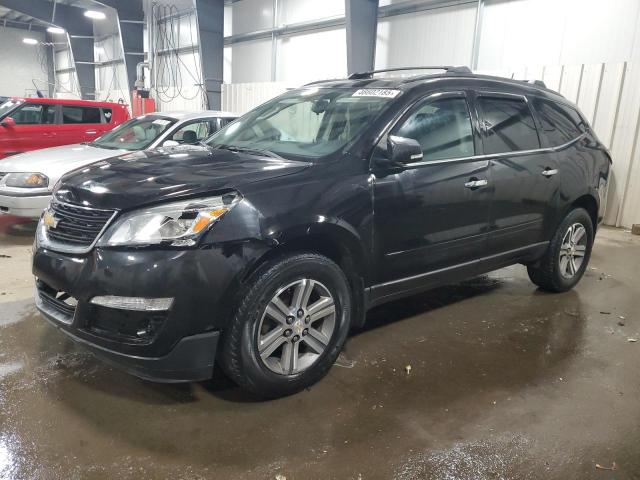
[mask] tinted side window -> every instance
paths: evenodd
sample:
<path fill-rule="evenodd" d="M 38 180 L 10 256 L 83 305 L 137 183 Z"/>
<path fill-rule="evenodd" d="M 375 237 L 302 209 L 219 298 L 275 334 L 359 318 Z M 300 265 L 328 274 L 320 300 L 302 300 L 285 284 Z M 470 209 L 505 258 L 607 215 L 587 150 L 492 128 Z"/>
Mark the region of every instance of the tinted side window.
<path fill-rule="evenodd" d="M 535 149 L 540 148 L 540 145 L 533 117 L 525 100 L 517 98 L 509 98 L 482 96 L 479 100 L 480 109 L 483 113 L 486 135 L 484 140 L 485 154 L 501 153 Z"/>
<path fill-rule="evenodd" d="M 18 125 L 26 125 L 49 124 L 55 123 L 55 106 L 29 103 L 26 103 L 11 115 L 11 116 Z"/>
<path fill-rule="evenodd" d="M 584 123 L 576 111 L 568 107 L 546 100 L 536 99 L 534 102 L 534 107 L 538 113 L 543 135 L 546 137 L 550 146 L 557 146 L 562 145 L 574 139 L 586 131 Z"/>
<path fill-rule="evenodd" d="M 474 155 L 473 137 L 470 116 L 466 100 L 459 97 L 427 101 L 419 106 L 400 126 L 393 134 L 399 136 L 414 139 L 420 143 L 423 151 L 423 161 L 437 160 L 468 157 Z"/>
<path fill-rule="evenodd" d="M 101 117 L 99 108 L 88 107 L 62 106 L 63 122 L 65 124 L 94 124 L 101 123 Z"/>
<path fill-rule="evenodd" d="M 110 122 L 112 118 L 112 109 L 110 108 L 103 108 L 102 110 L 105 121 L 105 123 L 110 123 Z"/>
<path fill-rule="evenodd" d="M 179 142 L 177 143 L 191 144 L 195 144 L 211 135 L 211 126 L 209 120 L 204 120 L 202 121 L 194 122 L 186 125 L 180 128 L 172 135 L 170 139 Z"/>

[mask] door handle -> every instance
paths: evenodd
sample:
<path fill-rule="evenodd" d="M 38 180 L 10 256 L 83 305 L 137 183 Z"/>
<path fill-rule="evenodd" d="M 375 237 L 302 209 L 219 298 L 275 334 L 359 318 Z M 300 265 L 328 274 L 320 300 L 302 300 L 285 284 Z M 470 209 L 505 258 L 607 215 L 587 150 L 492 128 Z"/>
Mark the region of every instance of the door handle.
<path fill-rule="evenodd" d="M 95 130 L 88 130 L 84 133 L 92 135 L 97 133 L 97 131 Z"/>
<path fill-rule="evenodd" d="M 44 137 L 51 138 L 56 136 L 56 134 L 51 132 L 47 132 L 43 134 Z"/>
<path fill-rule="evenodd" d="M 558 169 L 553 169 L 547 168 L 542 172 L 540 173 L 546 177 L 550 177 L 557 174 L 558 173 Z"/>
<path fill-rule="evenodd" d="M 472 179 L 467 182 L 463 185 L 467 188 L 472 189 L 483 187 L 487 185 L 488 181 L 485 179 L 479 179 L 481 180 L 476 179 Z"/>

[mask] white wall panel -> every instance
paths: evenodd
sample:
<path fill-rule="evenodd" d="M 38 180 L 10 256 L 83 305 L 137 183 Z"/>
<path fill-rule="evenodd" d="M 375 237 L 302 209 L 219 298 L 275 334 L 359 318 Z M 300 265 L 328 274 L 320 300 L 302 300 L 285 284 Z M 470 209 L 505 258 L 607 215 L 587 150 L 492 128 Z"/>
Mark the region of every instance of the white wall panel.
<path fill-rule="evenodd" d="M 232 3 L 232 34 L 235 35 L 270 28 L 273 26 L 273 0 L 244 0 Z"/>
<path fill-rule="evenodd" d="M 590 123 L 593 123 L 595 111 L 600 93 L 601 79 L 604 73 L 604 64 L 595 64 L 591 65 L 585 65 L 582 72 L 582 76 L 578 95 L 577 104 L 582 112 Z"/>
<path fill-rule="evenodd" d="M 473 33 L 476 15 L 475 5 L 465 5 L 396 16 L 380 19 L 378 25 L 375 68 L 429 65 L 470 65 L 473 45 Z"/>
<path fill-rule="evenodd" d="M 271 51 L 272 43 L 270 39 L 247 42 L 243 42 L 231 45 L 232 65 L 231 79 L 233 83 L 260 82 L 271 81 Z"/>
<path fill-rule="evenodd" d="M 162 72 L 164 74 L 158 76 L 156 86 L 153 92 L 157 102 L 157 109 L 160 111 L 173 111 L 177 110 L 192 111 L 202 110 L 205 106 L 205 95 L 200 84 L 201 83 L 200 64 L 200 58 L 197 52 L 186 52 L 177 56 L 177 69 L 167 69 Z"/>
<path fill-rule="evenodd" d="M 627 64 L 625 63 L 618 63 L 616 64 L 605 64 L 597 105 L 593 126 L 601 141 L 609 148 L 611 148 L 614 135 L 614 130 L 621 99 L 621 92 Z"/>
<path fill-rule="evenodd" d="M 126 67 L 123 60 L 123 55 L 122 47 L 120 36 L 116 34 L 112 34 L 94 43 L 94 57 L 96 62 L 108 62 L 116 60 L 122 60 L 120 63 L 96 66 L 96 99 L 114 101 L 122 100 L 128 104 L 130 103 L 130 97 Z"/>
<path fill-rule="evenodd" d="M 280 82 L 265 82 L 261 83 L 229 84 L 223 84 L 222 89 L 222 110 L 243 114 L 261 104 L 286 91 L 286 87 L 284 83 Z"/>
<path fill-rule="evenodd" d="M 317 0 L 278 0 L 278 24 L 283 25 L 308 21 L 343 15 L 345 14 L 345 0 L 323 0 L 320 2 Z"/>
<path fill-rule="evenodd" d="M 346 54 L 346 32 L 344 28 L 339 29 L 321 30 L 299 35 L 285 36 L 277 39 L 277 60 L 276 75 L 277 81 L 285 82 L 291 86 L 296 86 L 316 80 L 339 78 L 343 78 L 347 75 Z"/>
<path fill-rule="evenodd" d="M 576 104 L 580 86 L 583 70 L 583 65 L 566 65 L 563 69 L 559 88 L 559 92 L 570 101 Z"/>
<path fill-rule="evenodd" d="M 7 96 L 23 96 L 29 94 L 35 94 L 32 80 L 36 80 L 38 87 L 46 93 L 48 88 L 46 59 L 44 48 L 38 45 L 28 45 L 23 43 L 23 37 L 29 37 L 44 42 L 44 35 L 35 31 L 29 32 L 25 30 L 3 27 L 0 31 L 0 43 L 2 50 L 0 57 L 4 70 L 0 78 L 0 95 Z"/>
<path fill-rule="evenodd" d="M 55 96 L 58 98 L 80 98 L 80 89 L 71 51 L 69 48 L 54 52 L 54 60 L 55 70 L 69 70 L 62 73 L 55 73 Z"/>
<path fill-rule="evenodd" d="M 633 38 L 640 6 L 640 2 L 632 0 L 487 0 L 485 5 L 478 67 L 483 69 L 538 64 L 550 65 L 573 64 L 585 64 L 626 61 L 630 58 Z"/>

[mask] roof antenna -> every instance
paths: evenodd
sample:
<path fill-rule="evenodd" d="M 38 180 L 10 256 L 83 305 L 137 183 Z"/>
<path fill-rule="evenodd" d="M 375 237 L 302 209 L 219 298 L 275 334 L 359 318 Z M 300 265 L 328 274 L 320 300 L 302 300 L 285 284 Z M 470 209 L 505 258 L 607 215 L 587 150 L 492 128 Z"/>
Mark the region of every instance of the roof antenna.
<path fill-rule="evenodd" d="M 513 79 L 514 79 L 515 73 L 516 72 L 512 72 L 512 74 L 510 78 Z"/>

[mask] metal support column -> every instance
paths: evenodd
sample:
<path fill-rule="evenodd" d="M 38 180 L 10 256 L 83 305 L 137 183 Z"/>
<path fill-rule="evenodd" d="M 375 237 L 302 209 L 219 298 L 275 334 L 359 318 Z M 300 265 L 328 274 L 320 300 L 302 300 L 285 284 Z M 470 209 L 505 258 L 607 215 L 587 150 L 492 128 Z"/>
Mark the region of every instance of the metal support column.
<path fill-rule="evenodd" d="M 136 79 L 136 68 L 138 63 L 145 61 L 144 42 L 144 13 L 142 1 L 122 0 L 100 0 L 101 3 L 116 10 L 118 17 L 118 23 L 127 73 L 128 85 L 129 93 L 133 90 Z"/>
<path fill-rule="evenodd" d="M 379 0 L 345 0 L 346 16 L 347 62 L 347 68 L 348 74 L 369 71 L 374 69 L 377 28 L 378 8 Z"/>
<path fill-rule="evenodd" d="M 204 88 L 206 92 L 208 108 L 216 110 L 221 109 L 221 86 L 223 82 L 224 50 L 224 0 L 194 0 L 196 9 L 200 55 Z"/>
<path fill-rule="evenodd" d="M 473 43 L 472 52 L 471 65 L 471 69 L 475 71 L 478 67 L 479 56 L 483 22 L 484 8 L 484 0 L 478 0 L 476 14 Z"/>

